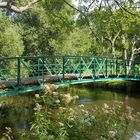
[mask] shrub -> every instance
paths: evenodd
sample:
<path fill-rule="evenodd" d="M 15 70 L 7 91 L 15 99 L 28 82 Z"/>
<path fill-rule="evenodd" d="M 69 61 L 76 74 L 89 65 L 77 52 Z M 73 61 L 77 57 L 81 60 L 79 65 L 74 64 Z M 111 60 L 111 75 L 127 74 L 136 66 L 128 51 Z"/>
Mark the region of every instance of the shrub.
<path fill-rule="evenodd" d="M 35 111 L 35 117 L 33 122 L 32 123 L 31 132 L 37 139 L 42 140 L 95 140 L 113 140 L 128 139 L 133 134 L 134 128 L 135 127 L 131 127 L 136 123 L 140 123 L 140 115 L 138 112 L 137 114 L 133 114 L 133 110 L 131 107 L 127 106 L 120 102 L 116 102 L 113 106 L 109 106 L 106 104 L 101 108 L 100 108 L 96 106 L 91 110 L 85 109 L 84 105 L 80 105 L 74 108 L 68 107 L 70 106 L 65 106 L 61 104 L 61 101 L 56 104 L 56 100 L 61 99 L 59 98 L 63 96 L 58 96 L 60 94 L 56 94 L 57 96 L 54 96 L 50 91 L 41 96 L 37 96 Z M 54 111 L 54 107 L 55 105 L 55 109 Z M 123 138 L 121 137 L 124 136 Z"/>

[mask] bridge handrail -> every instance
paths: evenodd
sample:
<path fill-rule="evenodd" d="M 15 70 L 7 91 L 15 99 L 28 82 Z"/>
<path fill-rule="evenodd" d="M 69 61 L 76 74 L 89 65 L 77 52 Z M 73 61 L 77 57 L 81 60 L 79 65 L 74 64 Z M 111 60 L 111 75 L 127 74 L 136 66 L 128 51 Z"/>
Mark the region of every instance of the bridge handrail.
<path fill-rule="evenodd" d="M 138 61 L 126 59 L 116 58 L 111 57 L 99 56 L 68 56 L 54 55 L 56 56 L 52 55 L 43 55 L 41 56 L 24 56 L 10 57 L 0 57 L 0 60 L 17 59 L 30 59 L 45 58 L 63 58 L 63 57 L 68 59 L 73 58 L 82 58 L 80 57 L 85 58 L 95 58 L 100 59 L 98 58 L 105 59 L 120 60 L 121 60 L 129 62 L 132 61 L 130 62 L 135 62 L 136 64 L 140 64 L 140 62 Z"/>

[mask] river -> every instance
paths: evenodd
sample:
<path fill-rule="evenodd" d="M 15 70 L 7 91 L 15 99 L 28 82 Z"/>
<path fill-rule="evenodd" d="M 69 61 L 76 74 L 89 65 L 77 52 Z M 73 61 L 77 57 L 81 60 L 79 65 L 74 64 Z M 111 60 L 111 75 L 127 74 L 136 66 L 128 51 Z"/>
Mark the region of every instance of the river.
<path fill-rule="evenodd" d="M 140 112 L 140 94 L 138 91 L 137 93 L 135 92 L 117 91 L 106 90 L 101 88 L 87 87 L 86 86 L 74 85 L 75 86 L 70 86 L 61 90 L 60 91 L 60 92 L 65 93 L 75 94 L 79 96 L 79 98 L 76 102 L 76 104 L 83 104 L 89 107 L 94 105 L 101 106 L 105 103 L 110 105 L 116 102 L 116 101 L 120 101 L 129 106 L 133 108 L 134 108 L 134 112 Z"/>
<path fill-rule="evenodd" d="M 118 92 L 114 91 L 106 90 L 99 88 L 88 87 L 77 85 L 73 85 L 59 90 L 60 93 L 65 93 L 76 94 L 80 97 L 78 98 L 80 99 L 76 100 L 75 105 L 72 105 L 73 107 L 80 104 L 84 104 L 87 108 L 92 108 L 94 105 L 99 106 L 99 107 L 104 105 L 105 103 L 109 105 L 115 104 L 116 101 L 120 101 L 134 109 L 133 111 L 134 113 L 139 112 L 140 112 L 140 93 L 132 93 L 120 91 Z M 33 94 L 31 95 L 14 96 L 8 97 L 1 97 L 0 100 L 0 134 L 1 136 L 4 131 L 5 133 L 5 127 L 11 127 L 16 136 L 16 132 L 19 131 L 28 131 L 30 123 L 31 119 L 32 121 L 33 109 L 33 100 L 34 96 Z M 140 124 L 139 124 L 135 127 L 137 127 L 140 132 Z M 131 140 L 135 140 L 137 139 L 133 139 Z"/>

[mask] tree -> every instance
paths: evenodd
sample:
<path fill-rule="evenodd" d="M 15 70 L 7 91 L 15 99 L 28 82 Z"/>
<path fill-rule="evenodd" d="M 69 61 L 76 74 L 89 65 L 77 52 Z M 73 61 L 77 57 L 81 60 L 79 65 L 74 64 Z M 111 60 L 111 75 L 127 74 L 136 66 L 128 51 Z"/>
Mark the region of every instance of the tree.
<path fill-rule="evenodd" d="M 10 20 L 1 13 L 0 14 L 0 47 L 1 45 L 0 50 L 0 54 L 1 58 L 3 56 L 7 57 L 12 56 L 18 56 L 22 55 L 24 48 L 23 44 L 22 37 L 19 33 L 20 32 L 20 28 L 12 23 Z M 14 29 L 13 27 L 14 25 Z"/>
<path fill-rule="evenodd" d="M 58 0 L 60 1 L 54 0 L 43 0 L 45 1 L 41 0 L 0 0 L 0 8 L 10 10 L 12 12 L 18 13 L 22 13 L 34 7 L 36 3 L 43 3 L 42 5 L 42 7 L 44 3 L 53 5 L 55 2 L 55 4 L 58 3 L 64 3 L 72 7 L 71 4 L 71 0 Z M 47 6 L 46 4 L 45 6 Z M 55 6 L 56 8 L 56 5 Z"/>
<path fill-rule="evenodd" d="M 89 22 L 90 22 L 90 26 L 88 26 L 91 31 L 91 35 L 93 39 L 94 44 L 98 44 L 101 48 L 102 46 L 102 52 L 106 53 L 107 56 L 117 57 L 122 58 L 126 61 L 127 69 L 127 73 L 129 73 L 133 62 L 139 56 L 140 52 L 140 47 L 139 49 L 140 41 L 140 31 L 138 30 L 140 27 L 140 21 L 138 17 L 136 17 L 139 16 L 139 12 L 128 8 L 129 11 L 132 11 L 130 12 L 135 14 L 133 15 L 125 12 L 120 9 L 115 10 L 110 13 L 111 12 L 107 12 L 111 9 L 106 8 L 106 9 L 95 10 L 90 12 L 88 16 Z M 99 54 L 101 51 L 100 49 Z M 136 16 L 134 16 L 134 15 L 138 15 Z"/>
<path fill-rule="evenodd" d="M 138 59 L 137 58 L 140 54 L 140 46 L 139 48 L 140 42 L 140 31 L 138 30 L 140 27 L 140 22 L 139 18 L 135 17 L 131 17 L 131 16 L 126 14 L 126 17 L 123 22 L 123 32 L 122 37 L 124 48 L 125 53 L 123 54 L 125 54 L 124 59 L 127 60 L 128 60 L 127 63 L 128 67 L 127 72 L 128 73 L 134 60 Z M 136 11 L 135 11 L 138 15 L 140 13 Z"/>
<path fill-rule="evenodd" d="M 88 14 L 90 24 L 89 29 L 91 30 L 90 35 L 91 35 L 93 39 L 93 43 L 102 48 L 102 52 L 107 56 L 109 52 L 111 55 L 109 55 L 115 58 L 116 56 L 116 47 L 117 41 L 119 38 L 121 31 L 121 27 L 119 25 L 119 20 L 117 16 L 116 17 L 115 12 L 111 14 L 108 8 L 100 10 L 95 10 L 89 13 L 89 16 Z"/>
<path fill-rule="evenodd" d="M 56 45 L 52 43 L 54 39 L 57 43 L 61 44 L 62 40 L 64 40 L 65 36 L 67 36 L 72 29 L 73 23 L 71 15 L 72 15 L 72 10 L 68 7 L 66 7 L 62 1 L 56 1 L 49 3 L 48 2 L 43 4 L 38 3 L 35 7 L 29 10 L 24 12 L 23 14 L 16 17 L 15 21 L 23 26 L 23 31 L 22 33 L 24 45 L 25 46 L 24 55 L 53 55 L 57 50 L 54 48 Z M 47 7 L 45 6 L 44 5 L 47 5 Z"/>
<path fill-rule="evenodd" d="M 120 8 L 125 11 L 132 14 L 126 7 L 125 9 L 126 5 L 132 8 L 138 9 L 139 7 L 139 2 L 135 1 L 120 1 L 116 0 L 112 1 L 100 0 L 102 1 L 96 0 L 85 0 L 87 1 L 83 0 L 78 0 L 79 6 L 78 8 L 77 8 L 71 4 L 71 0 L 70 2 L 70 4 L 68 0 L 59 0 L 61 2 L 62 2 L 66 4 L 77 11 L 84 16 L 85 19 L 86 17 L 86 12 L 87 14 L 90 10 L 95 8 L 96 9 L 100 9 L 105 6 L 112 8 L 109 10 L 113 9 Z M 43 0 L 1 0 L 0 3 L 0 8 L 8 9 L 9 10 L 17 13 L 21 13 L 33 7 L 36 3 L 40 2 L 44 2 Z M 47 2 L 52 3 L 57 0 L 45 0 L 45 2 Z"/>
<path fill-rule="evenodd" d="M 65 55 L 80 56 L 84 55 L 85 56 L 90 54 L 90 49 L 92 45 L 92 39 L 90 35 L 89 36 L 89 32 L 88 28 L 83 29 L 81 28 L 74 28 L 72 32 L 67 36 L 66 37 L 61 43 L 62 44 L 60 44 L 54 40 L 56 42 L 52 42 L 55 44 L 55 50 L 56 48 L 55 54 L 60 55 Z"/>

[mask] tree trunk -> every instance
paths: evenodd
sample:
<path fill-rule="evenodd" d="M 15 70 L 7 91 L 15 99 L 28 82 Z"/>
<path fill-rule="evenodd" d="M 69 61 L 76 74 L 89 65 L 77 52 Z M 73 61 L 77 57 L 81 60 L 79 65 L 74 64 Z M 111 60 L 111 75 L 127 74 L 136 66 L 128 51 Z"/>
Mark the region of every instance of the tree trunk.
<path fill-rule="evenodd" d="M 129 64 L 127 57 L 127 52 L 126 48 L 123 48 L 123 55 L 124 63 L 126 71 L 126 75 L 128 75 L 129 71 L 128 68 L 129 70 L 128 62 Z"/>
<path fill-rule="evenodd" d="M 113 58 L 116 58 L 115 45 L 113 41 L 111 43 L 112 48 L 112 52 Z"/>
<path fill-rule="evenodd" d="M 127 60 L 127 52 L 125 47 L 123 51 L 124 60 Z"/>
<path fill-rule="evenodd" d="M 131 51 L 131 55 L 129 61 L 129 63 L 127 69 L 127 73 L 128 75 L 130 71 L 132 66 L 132 62 L 134 61 L 134 57 L 135 53 L 134 54 L 133 45 L 131 49 L 133 49 Z"/>

